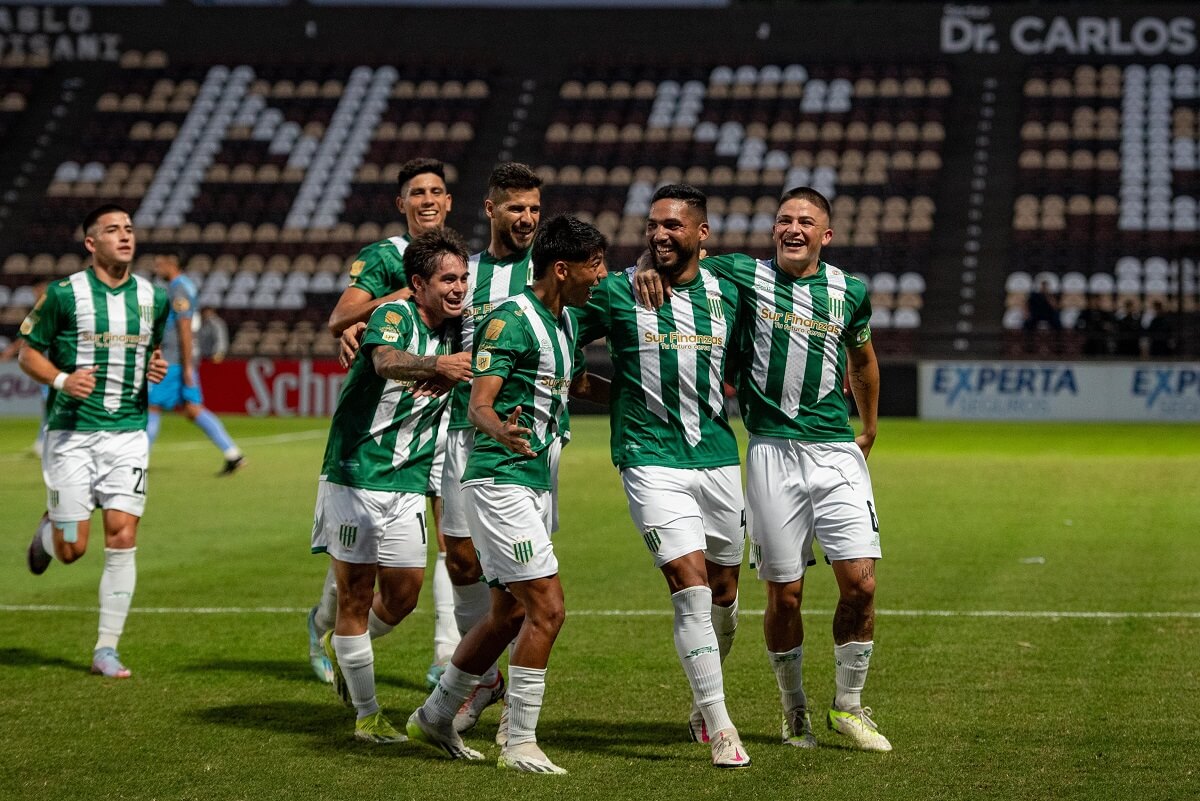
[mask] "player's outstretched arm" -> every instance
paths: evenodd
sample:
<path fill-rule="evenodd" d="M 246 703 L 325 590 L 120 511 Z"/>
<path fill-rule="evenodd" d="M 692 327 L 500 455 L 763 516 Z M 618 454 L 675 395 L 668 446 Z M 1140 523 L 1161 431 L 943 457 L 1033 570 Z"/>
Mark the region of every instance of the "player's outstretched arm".
<path fill-rule="evenodd" d="M 377 374 L 381 377 L 392 380 L 421 380 L 437 378 L 453 382 L 468 380 L 471 376 L 471 363 L 470 354 L 465 352 L 448 355 L 421 356 L 407 351 L 380 345 L 374 348 L 372 354 L 373 365 Z"/>
<path fill-rule="evenodd" d="M 530 445 L 528 437 L 532 431 L 519 425 L 521 407 L 517 406 L 507 419 L 502 420 L 494 409 L 494 402 L 505 380 L 499 376 L 476 376 L 472 382 L 472 390 L 468 408 L 468 419 L 478 430 L 491 437 L 515 453 L 531 458 L 536 456 Z"/>
<path fill-rule="evenodd" d="M 412 293 L 408 287 L 374 299 L 367 291 L 354 287 L 347 287 L 343 292 L 329 318 L 328 328 L 332 336 L 340 337 L 347 328 L 355 323 L 366 322 L 377 307 L 388 302 L 407 299 Z"/>
<path fill-rule="evenodd" d="M 855 440 L 863 452 L 864 457 L 868 457 L 876 437 L 878 417 L 878 407 L 880 391 L 880 378 L 879 367 L 872 343 L 869 341 L 860 347 L 847 347 L 849 384 L 854 397 L 862 424 L 862 430 Z"/>
<path fill-rule="evenodd" d="M 18 359 L 18 364 L 26 374 L 40 383 L 52 386 L 55 390 L 63 392 L 74 398 L 82 400 L 90 396 L 96 385 L 95 374 L 97 367 L 82 368 L 68 374 L 60 370 L 41 352 L 24 342 L 22 345 Z"/>
<path fill-rule="evenodd" d="M 362 337 L 367 328 L 367 324 L 363 321 L 349 325 L 339 336 L 339 352 L 338 359 L 340 366 L 344 369 L 349 369 L 360 347 Z"/>

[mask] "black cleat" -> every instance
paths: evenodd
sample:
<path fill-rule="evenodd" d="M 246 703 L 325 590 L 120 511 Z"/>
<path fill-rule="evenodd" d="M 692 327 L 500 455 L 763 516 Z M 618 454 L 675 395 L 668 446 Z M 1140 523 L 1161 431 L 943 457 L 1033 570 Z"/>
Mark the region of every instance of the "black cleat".
<path fill-rule="evenodd" d="M 218 477 L 232 475 L 246 464 L 246 459 L 245 455 L 239 455 L 238 457 L 226 460 L 222 469 L 218 474 Z"/>
<path fill-rule="evenodd" d="M 37 576 L 43 574 L 53 560 L 52 554 L 46 552 L 42 542 L 42 526 L 51 525 L 47 514 L 44 514 L 39 522 L 27 551 L 27 562 L 30 572 Z"/>

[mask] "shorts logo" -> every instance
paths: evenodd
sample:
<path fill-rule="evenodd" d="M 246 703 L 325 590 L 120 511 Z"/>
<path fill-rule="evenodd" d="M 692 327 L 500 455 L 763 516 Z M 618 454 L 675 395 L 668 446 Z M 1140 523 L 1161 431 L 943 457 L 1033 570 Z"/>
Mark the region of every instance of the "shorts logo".
<path fill-rule="evenodd" d="M 526 564 L 532 559 L 533 553 L 533 547 L 531 539 L 519 542 L 513 544 L 513 551 L 515 560 L 522 564 Z"/>
<path fill-rule="evenodd" d="M 344 547 L 349 548 L 353 547 L 357 537 L 358 528 L 356 525 L 344 524 L 339 527 L 338 537 Z"/>
<path fill-rule="evenodd" d="M 54 489 L 50 489 L 48 493 L 50 506 L 56 509 L 59 505 L 59 491 Z"/>
<path fill-rule="evenodd" d="M 761 545 L 753 544 L 751 551 L 750 567 L 753 569 L 762 563 L 762 550 Z"/>
<path fill-rule="evenodd" d="M 651 553 L 657 553 L 661 545 L 661 538 L 656 528 L 648 528 L 643 534 L 644 541 Z"/>

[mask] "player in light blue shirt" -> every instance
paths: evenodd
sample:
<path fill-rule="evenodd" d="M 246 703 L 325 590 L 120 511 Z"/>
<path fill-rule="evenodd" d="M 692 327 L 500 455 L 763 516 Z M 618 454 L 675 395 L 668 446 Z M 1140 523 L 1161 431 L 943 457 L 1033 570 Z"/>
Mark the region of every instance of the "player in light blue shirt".
<path fill-rule="evenodd" d="M 162 346 L 163 356 L 170 364 L 166 378 L 150 389 L 148 435 L 152 445 L 160 428 L 162 411 L 179 410 L 199 427 L 222 452 L 225 462 L 219 475 L 231 475 L 246 463 L 245 456 L 233 441 L 216 415 L 204 407 L 197 366 L 197 349 L 195 345 L 195 334 L 199 321 L 197 302 L 198 293 L 194 283 L 182 270 L 183 259 L 176 252 L 155 255 L 154 272 L 158 278 L 167 283 L 170 309 Z"/>

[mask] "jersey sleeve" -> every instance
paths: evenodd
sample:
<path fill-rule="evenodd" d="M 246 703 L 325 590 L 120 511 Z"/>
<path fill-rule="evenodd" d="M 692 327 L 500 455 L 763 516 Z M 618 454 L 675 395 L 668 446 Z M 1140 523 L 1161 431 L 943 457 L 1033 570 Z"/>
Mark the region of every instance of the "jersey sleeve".
<path fill-rule="evenodd" d="M 52 284 L 34 306 L 20 326 L 19 335 L 35 349 L 44 354 L 50 347 L 58 330 L 62 300 Z"/>
<path fill-rule="evenodd" d="M 872 315 L 872 310 L 869 296 L 864 285 L 859 284 L 854 295 L 855 306 L 850 318 L 844 336 L 844 340 L 850 347 L 861 348 L 871 341 L 872 335 L 869 323 Z"/>
<path fill-rule="evenodd" d="M 151 347 L 156 349 L 162 342 L 164 337 L 171 308 L 171 303 L 168 298 L 167 292 L 159 288 L 155 288 L 154 303 L 155 308 Z"/>
<path fill-rule="evenodd" d="M 393 270 L 385 251 L 377 246 L 368 246 L 359 252 L 349 269 L 349 286 L 365 291 L 374 299 L 406 287 L 407 283 L 402 270 Z M 398 261 L 403 257 L 397 257 Z"/>
<path fill-rule="evenodd" d="M 753 285 L 756 261 L 745 254 L 734 253 L 707 257 L 701 261 L 702 266 L 711 270 L 719 276 L 732 282 L 743 290 L 749 290 Z"/>
<path fill-rule="evenodd" d="M 473 371 L 475 377 L 490 376 L 508 377 L 517 361 L 529 348 L 529 342 L 523 322 L 508 310 L 498 310 L 487 317 L 477 326 L 473 354 Z"/>
<path fill-rule="evenodd" d="M 413 330 L 413 322 L 407 309 L 398 304 L 387 303 L 376 308 L 369 319 L 361 344 L 363 350 L 381 345 L 403 350 L 411 338 Z"/>
<path fill-rule="evenodd" d="M 181 280 L 173 284 L 169 290 L 169 296 L 171 308 L 177 319 L 191 320 L 195 311 L 194 307 L 195 303 L 193 294 Z"/>

